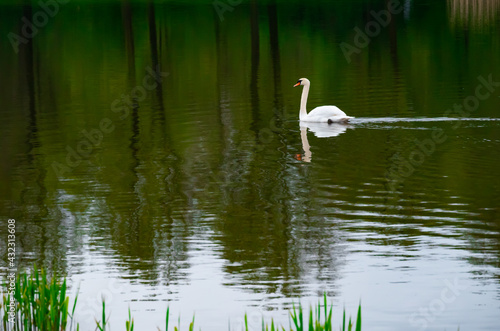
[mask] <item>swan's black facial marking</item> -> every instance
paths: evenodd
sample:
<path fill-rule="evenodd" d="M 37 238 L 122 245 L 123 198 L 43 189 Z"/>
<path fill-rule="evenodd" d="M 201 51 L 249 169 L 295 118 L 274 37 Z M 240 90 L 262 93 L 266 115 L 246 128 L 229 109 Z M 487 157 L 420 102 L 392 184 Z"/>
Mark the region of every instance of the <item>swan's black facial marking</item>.
<path fill-rule="evenodd" d="M 294 87 L 302 85 L 301 84 L 302 80 L 298 80 L 296 84 L 295 83 Z"/>

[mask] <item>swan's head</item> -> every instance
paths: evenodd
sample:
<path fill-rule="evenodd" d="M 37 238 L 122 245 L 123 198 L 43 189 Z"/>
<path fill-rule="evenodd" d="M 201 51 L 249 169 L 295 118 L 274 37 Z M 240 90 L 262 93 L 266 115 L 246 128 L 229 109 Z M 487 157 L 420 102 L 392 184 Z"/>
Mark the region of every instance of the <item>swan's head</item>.
<path fill-rule="evenodd" d="M 309 85 L 310 83 L 310 81 L 306 78 L 300 78 L 297 82 L 293 87 L 296 87 L 302 85 Z"/>

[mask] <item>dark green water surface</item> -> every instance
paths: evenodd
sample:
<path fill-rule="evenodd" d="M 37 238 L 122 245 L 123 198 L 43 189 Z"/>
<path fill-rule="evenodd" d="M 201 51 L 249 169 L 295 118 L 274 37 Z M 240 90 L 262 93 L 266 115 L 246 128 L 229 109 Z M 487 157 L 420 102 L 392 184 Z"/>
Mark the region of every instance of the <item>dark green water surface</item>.
<path fill-rule="evenodd" d="M 343 305 L 353 315 L 360 300 L 363 307 L 363 330 L 499 330 L 500 296 L 500 1 L 429 1 L 207 1 L 105 2 L 76 0 L 43 9 L 39 3 L 4 2 L 0 7 L 0 265 L 3 276 L 7 271 L 7 219 L 16 219 L 16 268 L 21 271 L 35 263 L 68 276 L 74 294 L 79 286 L 78 318 L 83 330 L 95 329 L 94 317 L 100 316 L 100 297 L 105 296 L 113 330 L 123 330 L 128 306 L 140 330 L 164 329 L 164 312 L 169 305 L 175 321 L 181 313 L 181 327 L 186 327 L 194 312 L 202 331 L 239 330 L 246 311 L 252 330 L 260 330 L 262 316 L 289 325 L 286 311 L 299 296 L 307 306 L 326 291 L 335 306 L 338 325 Z M 349 125 L 305 124 L 297 121 L 302 87 L 292 87 L 301 76 L 311 80 L 308 109 L 333 103 L 355 118 Z"/>

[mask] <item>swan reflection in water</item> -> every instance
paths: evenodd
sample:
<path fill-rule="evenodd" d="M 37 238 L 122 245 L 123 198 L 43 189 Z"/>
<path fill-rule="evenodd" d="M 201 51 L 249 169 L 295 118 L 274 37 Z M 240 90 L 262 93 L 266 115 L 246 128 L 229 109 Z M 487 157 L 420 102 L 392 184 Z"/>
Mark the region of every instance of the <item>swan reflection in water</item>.
<path fill-rule="evenodd" d="M 326 123 L 322 123 L 308 122 L 300 121 L 300 125 L 301 137 L 304 154 L 302 155 L 300 154 L 296 155 L 296 159 L 306 162 L 311 162 L 312 156 L 307 136 L 307 130 L 309 129 L 316 137 L 321 138 L 335 137 L 345 132 L 348 128 L 352 128 L 352 126 L 346 124 L 332 123 L 330 124 Z"/>

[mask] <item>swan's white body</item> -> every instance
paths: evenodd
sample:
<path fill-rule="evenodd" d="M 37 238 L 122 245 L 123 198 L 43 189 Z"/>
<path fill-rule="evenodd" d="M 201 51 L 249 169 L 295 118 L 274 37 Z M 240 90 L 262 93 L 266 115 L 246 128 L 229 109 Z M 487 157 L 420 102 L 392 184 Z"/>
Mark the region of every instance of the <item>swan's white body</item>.
<path fill-rule="evenodd" d="M 310 85 L 310 81 L 306 78 L 302 78 L 293 86 L 295 87 L 300 85 L 304 86 L 301 98 L 300 110 L 299 117 L 300 121 L 307 122 L 315 122 L 338 123 L 347 123 L 352 117 L 347 115 L 341 110 L 338 107 L 329 105 L 327 106 L 321 106 L 313 109 L 311 112 L 307 113 L 306 107 L 307 101 Z"/>

